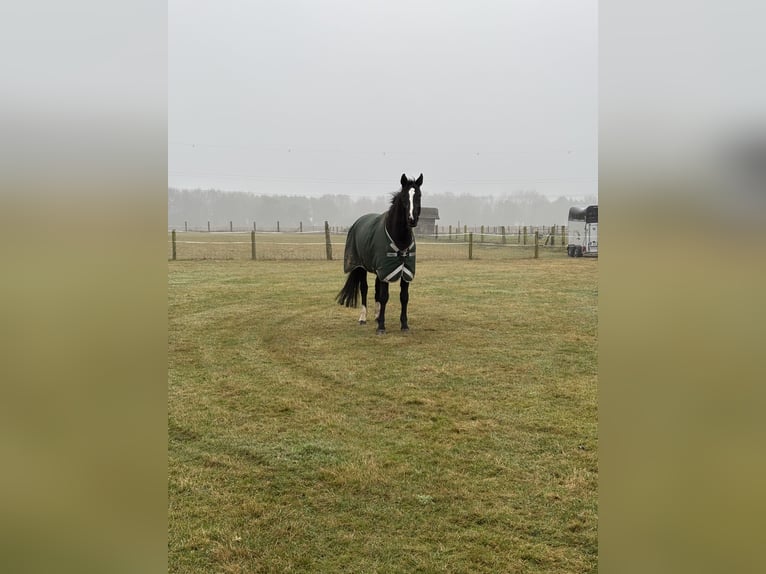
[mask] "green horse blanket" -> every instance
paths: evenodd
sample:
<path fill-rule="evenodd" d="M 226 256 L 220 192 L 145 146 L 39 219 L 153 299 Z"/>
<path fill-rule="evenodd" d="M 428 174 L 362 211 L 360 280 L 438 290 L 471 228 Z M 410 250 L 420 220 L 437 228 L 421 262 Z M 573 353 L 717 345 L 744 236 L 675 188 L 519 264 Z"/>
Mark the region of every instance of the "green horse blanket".
<path fill-rule="evenodd" d="M 358 267 L 362 267 L 371 273 L 375 273 L 381 281 L 390 282 L 395 282 L 402 278 L 409 283 L 414 278 L 416 261 L 415 254 L 415 241 L 413 233 L 411 244 L 403 251 L 398 248 L 388 233 L 385 227 L 387 213 L 362 215 L 349 229 L 345 245 L 344 264 L 344 272 L 348 273 Z"/>

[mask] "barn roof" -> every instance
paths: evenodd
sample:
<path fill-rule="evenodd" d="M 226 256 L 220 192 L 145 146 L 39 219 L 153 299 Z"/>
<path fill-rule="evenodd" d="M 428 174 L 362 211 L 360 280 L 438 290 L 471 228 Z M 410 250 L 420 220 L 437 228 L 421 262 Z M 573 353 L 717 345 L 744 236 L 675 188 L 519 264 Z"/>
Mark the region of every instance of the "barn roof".
<path fill-rule="evenodd" d="M 440 219 L 439 215 L 438 208 L 430 207 L 422 207 L 421 210 L 420 217 L 422 218 L 435 220 Z"/>

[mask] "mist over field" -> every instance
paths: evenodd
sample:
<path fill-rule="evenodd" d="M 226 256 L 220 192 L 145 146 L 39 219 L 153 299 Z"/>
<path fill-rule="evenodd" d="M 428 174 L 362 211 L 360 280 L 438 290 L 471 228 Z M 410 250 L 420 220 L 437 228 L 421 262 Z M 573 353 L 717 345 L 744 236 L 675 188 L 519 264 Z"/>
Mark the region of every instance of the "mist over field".
<path fill-rule="evenodd" d="M 234 228 L 252 229 L 254 222 L 259 229 L 268 230 L 275 228 L 278 220 L 282 230 L 297 229 L 301 223 L 304 230 L 323 228 L 324 220 L 333 226 L 348 226 L 363 213 L 382 212 L 388 208 L 390 197 L 386 195 L 353 197 L 343 194 L 328 194 L 317 197 L 294 195 L 259 195 L 242 192 L 228 192 L 217 190 L 183 190 L 168 188 L 168 226 L 180 229 L 206 229 L 209 221 L 212 230 Z M 486 225 L 566 225 L 569 206 L 596 204 L 598 197 L 549 199 L 534 191 L 522 191 L 501 195 L 472 196 L 467 194 L 429 193 L 424 189 L 423 207 L 437 208 L 439 212 L 439 226 Z"/>

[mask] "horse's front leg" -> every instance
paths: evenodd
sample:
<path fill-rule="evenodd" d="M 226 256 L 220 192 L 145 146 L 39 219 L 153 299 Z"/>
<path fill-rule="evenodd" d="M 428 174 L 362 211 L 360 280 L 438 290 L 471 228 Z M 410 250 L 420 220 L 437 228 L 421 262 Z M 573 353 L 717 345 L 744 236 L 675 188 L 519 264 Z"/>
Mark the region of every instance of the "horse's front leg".
<path fill-rule="evenodd" d="M 404 333 L 409 331 L 407 316 L 407 310 L 409 298 L 409 283 L 402 278 L 400 282 L 401 289 L 400 292 L 401 314 L 400 317 L 401 329 Z"/>
<path fill-rule="evenodd" d="M 366 324 L 367 308 L 367 299 L 368 289 L 367 276 L 366 271 L 360 282 L 360 290 L 362 301 L 361 309 L 361 313 L 359 319 L 359 324 L 362 325 Z"/>
<path fill-rule="evenodd" d="M 381 281 L 376 277 L 375 295 L 376 303 L 376 317 L 378 324 L 376 332 L 377 334 L 381 335 L 385 333 L 385 310 L 389 297 L 389 285 L 387 282 Z"/>

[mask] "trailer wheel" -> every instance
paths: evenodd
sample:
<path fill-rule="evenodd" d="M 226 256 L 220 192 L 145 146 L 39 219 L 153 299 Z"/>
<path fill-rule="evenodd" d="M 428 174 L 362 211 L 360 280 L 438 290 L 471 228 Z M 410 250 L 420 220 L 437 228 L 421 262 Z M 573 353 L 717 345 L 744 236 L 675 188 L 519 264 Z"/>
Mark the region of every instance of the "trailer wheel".
<path fill-rule="evenodd" d="M 569 257 L 574 257 L 573 246 L 571 246 L 571 245 L 567 247 L 567 252 Z"/>
<path fill-rule="evenodd" d="M 574 249 L 576 249 L 575 256 L 578 257 L 583 257 L 583 251 L 581 246 L 579 246 Z"/>

